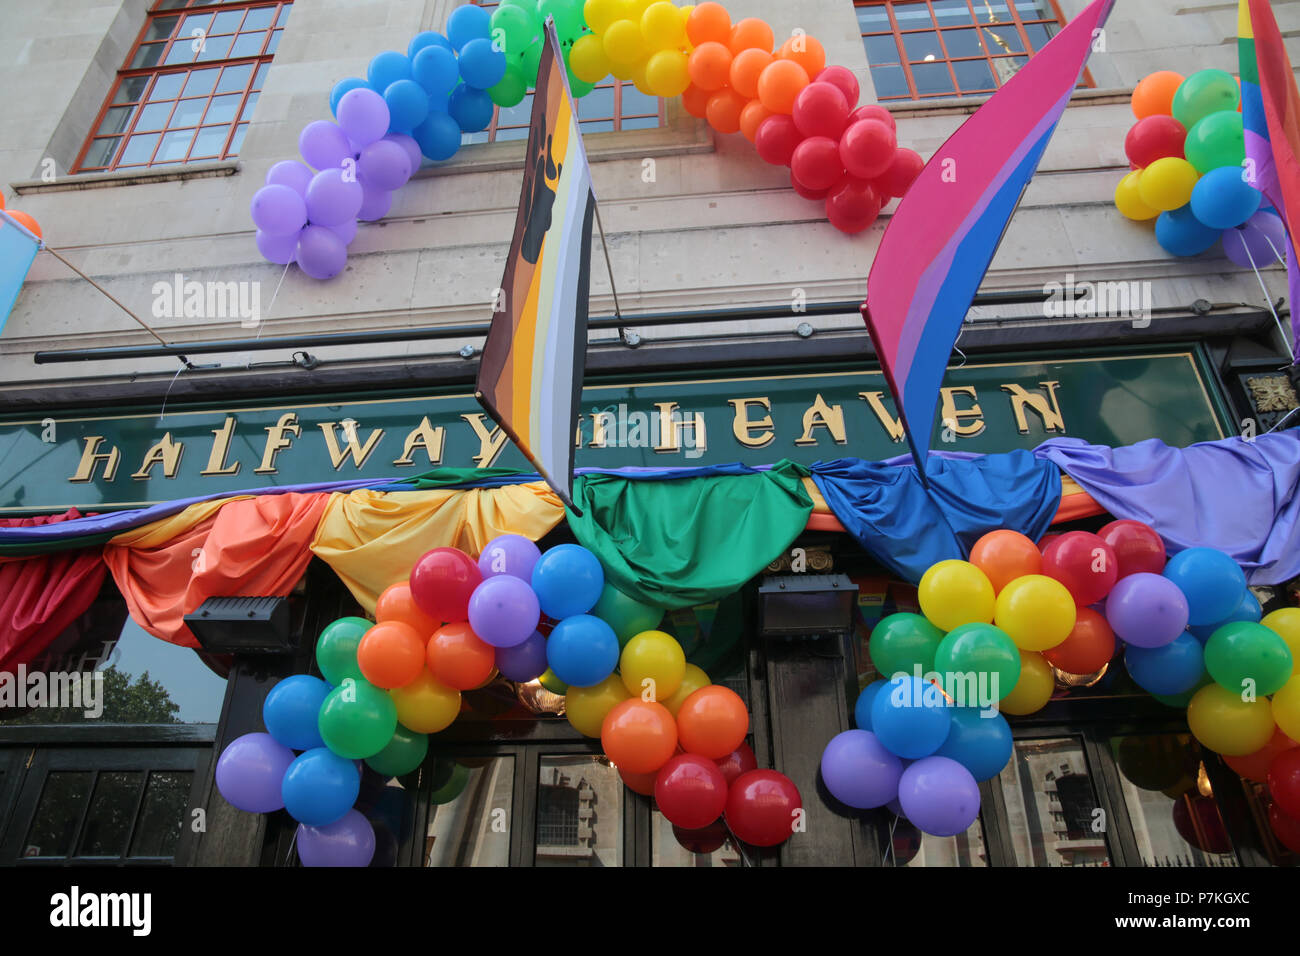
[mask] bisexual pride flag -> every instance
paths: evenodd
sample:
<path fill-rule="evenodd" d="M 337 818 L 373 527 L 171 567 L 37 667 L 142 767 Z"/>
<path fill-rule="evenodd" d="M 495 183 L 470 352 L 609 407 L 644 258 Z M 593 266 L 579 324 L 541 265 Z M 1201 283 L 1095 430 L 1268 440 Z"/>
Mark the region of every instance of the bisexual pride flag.
<path fill-rule="evenodd" d="M 40 246 L 40 240 L 0 208 L 0 331 L 1 333 L 24 282 L 31 264 Z"/>

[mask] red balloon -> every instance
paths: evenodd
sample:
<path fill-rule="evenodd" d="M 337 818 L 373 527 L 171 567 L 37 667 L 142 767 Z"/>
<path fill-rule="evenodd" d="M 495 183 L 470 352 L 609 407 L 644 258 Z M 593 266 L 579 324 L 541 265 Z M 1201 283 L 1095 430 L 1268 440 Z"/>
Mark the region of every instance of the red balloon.
<path fill-rule="evenodd" d="M 726 806 L 728 788 L 725 776 L 712 760 L 695 754 L 683 754 L 672 758 L 658 771 L 654 791 L 655 800 L 662 814 L 674 825 L 687 829 L 698 829 L 718 820 Z"/>
<path fill-rule="evenodd" d="M 870 227 L 877 220 L 881 206 L 881 199 L 871 185 L 865 180 L 848 175 L 829 195 L 826 201 L 827 216 L 832 225 L 846 234 L 858 233 Z"/>
<path fill-rule="evenodd" d="M 1275 802 L 1269 806 L 1269 822 L 1274 834 L 1283 845 L 1292 852 L 1300 855 L 1300 820 L 1283 813 Z"/>
<path fill-rule="evenodd" d="M 646 796 L 653 796 L 655 791 L 655 783 L 658 771 L 646 773 L 632 773 L 619 766 L 619 774 L 625 785 L 636 793 Z"/>
<path fill-rule="evenodd" d="M 1274 757 L 1268 769 L 1267 780 L 1269 790 L 1277 806 L 1290 817 L 1300 819 L 1300 749 L 1287 749 Z"/>
<path fill-rule="evenodd" d="M 1055 579 L 1064 585 L 1080 606 L 1095 604 L 1108 595 L 1119 577 L 1119 564 L 1114 550 L 1099 536 L 1087 532 L 1073 531 L 1062 535 L 1051 543 L 1043 552 L 1041 573 Z"/>
<path fill-rule="evenodd" d="M 1264 783 L 1268 782 L 1268 774 L 1274 759 L 1283 752 L 1300 746 L 1297 742 L 1286 735 L 1281 729 L 1277 729 L 1271 739 L 1265 746 L 1251 754 L 1240 756 L 1222 755 L 1225 763 L 1239 775 L 1255 782 Z"/>
<path fill-rule="evenodd" d="M 798 819 L 796 812 L 802 808 L 802 800 L 796 785 L 786 775 L 770 770 L 754 770 L 743 774 L 730 786 L 726 802 L 725 817 L 727 825 L 736 838 L 752 846 L 765 847 L 778 845 L 789 838 Z"/>
<path fill-rule="evenodd" d="M 795 149 L 792 155 L 791 164 L 792 173 L 799 182 L 811 190 L 830 189 L 838 184 L 845 172 L 839 153 L 838 144 L 835 140 L 825 136 L 812 136 L 802 141 Z"/>
<path fill-rule="evenodd" d="M 792 116 L 800 132 L 807 137 L 823 136 L 836 141 L 844 131 L 848 121 L 850 106 L 841 90 L 833 84 L 814 82 L 805 87 L 795 99 Z"/>
<path fill-rule="evenodd" d="M 848 68 L 838 65 L 833 65 L 827 67 L 812 78 L 815 82 L 831 83 L 836 86 L 843 94 L 851 111 L 857 105 L 860 93 L 860 87 L 857 78 Z"/>
<path fill-rule="evenodd" d="M 754 141 L 757 152 L 764 161 L 773 165 L 789 165 L 794 151 L 803 138 L 791 116 L 780 114 L 775 114 L 766 118 L 759 124 Z"/>
<path fill-rule="evenodd" d="M 757 769 L 757 763 L 755 755 L 747 743 L 743 743 L 729 755 L 714 761 L 722 772 L 729 787 L 741 774 Z"/>
<path fill-rule="evenodd" d="M 441 622 L 458 622 L 468 620 L 468 602 L 474 590 L 483 579 L 476 561 L 459 549 L 443 547 L 428 552 L 417 561 L 410 575 L 410 590 L 415 603 L 427 614 Z"/>
<path fill-rule="evenodd" d="M 814 190 L 804 185 L 791 172 L 791 186 L 797 194 L 806 199 L 813 200 L 823 200 L 829 195 L 832 187 Z"/>
<path fill-rule="evenodd" d="M 726 828 L 720 820 L 704 828 L 689 830 L 673 825 L 673 835 L 682 847 L 691 853 L 707 855 L 717 851 L 725 844 L 727 837 Z"/>
<path fill-rule="evenodd" d="M 1106 525 L 1097 532 L 1098 536 L 1110 546 L 1114 552 L 1119 565 L 1118 578 L 1141 572 L 1161 574 L 1167 562 L 1167 556 L 1163 540 L 1149 525 L 1133 520 L 1117 520 Z"/>
<path fill-rule="evenodd" d="M 925 165 L 924 161 L 918 153 L 906 147 L 899 147 L 895 151 L 890 164 L 883 174 L 876 177 L 873 183 L 883 198 L 901 198 L 907 191 L 919 176 Z"/>
<path fill-rule="evenodd" d="M 896 134 L 892 128 L 875 119 L 864 119 L 852 124 L 845 129 L 839 143 L 841 159 L 851 175 L 868 180 L 883 175 L 892 164 L 897 147 Z"/>
<path fill-rule="evenodd" d="M 1132 164 L 1144 168 L 1159 159 L 1170 157 L 1184 159 L 1184 147 L 1187 131 L 1179 121 L 1168 115 L 1152 115 L 1138 121 L 1128 132 L 1125 142 L 1125 151 Z"/>
<path fill-rule="evenodd" d="M 1041 653 L 1048 662 L 1066 673 L 1078 675 L 1092 674 L 1100 670 L 1114 655 L 1116 645 L 1113 630 L 1103 615 L 1088 607 L 1080 607 L 1077 612 L 1075 625 L 1063 643 Z"/>
<path fill-rule="evenodd" d="M 868 104 L 859 107 L 850 114 L 849 121 L 850 125 L 864 119 L 878 120 L 896 131 L 896 121 L 892 113 L 887 109 L 877 104 Z"/>
<path fill-rule="evenodd" d="M 1189 844 L 1205 853 L 1218 854 L 1231 853 L 1233 848 L 1221 816 L 1217 803 L 1214 799 L 1195 794 L 1177 800 L 1172 807 L 1172 816 L 1176 831 Z"/>

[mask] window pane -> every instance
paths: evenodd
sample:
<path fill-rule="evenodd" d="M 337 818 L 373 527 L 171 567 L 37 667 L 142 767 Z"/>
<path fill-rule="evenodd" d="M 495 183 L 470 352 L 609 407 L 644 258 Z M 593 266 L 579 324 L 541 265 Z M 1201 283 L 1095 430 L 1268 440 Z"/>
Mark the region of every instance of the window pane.
<path fill-rule="evenodd" d="M 207 99 L 186 99 L 179 101 L 170 123 L 170 127 L 190 127 L 198 125 L 207 104 Z"/>
<path fill-rule="evenodd" d="M 973 22 L 969 4 L 966 0 L 933 0 L 933 6 L 937 22 L 942 26 Z"/>
<path fill-rule="evenodd" d="M 278 49 L 278 45 L 282 37 L 284 30 L 277 30 L 273 31 L 265 52 L 269 55 L 273 53 Z"/>
<path fill-rule="evenodd" d="M 621 115 L 625 117 L 644 114 L 658 114 L 659 102 L 657 98 L 649 96 L 636 89 L 632 83 L 624 83 L 621 89 Z"/>
<path fill-rule="evenodd" d="M 88 168 L 93 167 L 102 167 L 109 164 L 121 138 L 114 137 L 106 139 L 95 139 L 86 154 L 83 166 Z"/>
<path fill-rule="evenodd" d="M 193 71 L 188 74 L 188 79 L 185 84 L 183 95 L 187 97 L 208 96 L 214 88 L 220 71 L 218 67 Z"/>
<path fill-rule="evenodd" d="M 992 54 L 1012 54 L 1024 52 L 1024 45 L 1017 29 L 1013 26 L 983 27 L 984 38 Z"/>
<path fill-rule="evenodd" d="M 72 848 L 78 825 L 91 787 L 93 774 L 89 772 L 75 772 L 55 771 L 47 775 L 32 824 L 26 839 L 23 855 L 27 857 L 66 857 Z"/>
<path fill-rule="evenodd" d="M 266 37 L 265 33 L 249 33 L 239 35 L 230 51 L 230 58 L 237 59 L 259 55 L 262 51 Z"/>
<path fill-rule="evenodd" d="M 580 119 L 589 118 L 605 118 L 612 117 L 614 112 L 614 87 L 597 87 L 585 97 L 578 100 L 578 112 Z"/>
<path fill-rule="evenodd" d="M 707 827 L 696 830 L 685 830 L 670 823 L 655 806 L 652 810 L 651 841 L 652 865 L 658 867 L 737 867 L 745 864 L 721 820 Z"/>
<path fill-rule="evenodd" d="M 479 143 L 484 143 L 489 141 L 489 134 L 487 130 L 470 133 L 463 133 L 461 143 L 464 145 Z"/>
<path fill-rule="evenodd" d="M 238 155 L 248 128 L 248 123 L 242 123 L 237 127 L 229 148 L 227 155 L 232 156 Z"/>
<path fill-rule="evenodd" d="M 1103 833 L 1094 832 L 1095 811 L 1099 805 L 1080 742 L 1073 737 L 1067 738 L 1016 741 L 1012 759 L 996 780 L 1002 789 L 1007 809 L 1007 823 L 1019 866 L 1053 867 L 1109 865 L 1109 856 Z"/>
<path fill-rule="evenodd" d="M 160 130 L 164 129 L 174 105 L 170 100 L 166 102 L 146 105 L 141 111 L 135 127 L 136 131 L 141 132 Z"/>
<path fill-rule="evenodd" d="M 904 72 L 901 66 L 885 66 L 883 67 L 872 67 L 871 72 L 877 95 L 882 98 L 910 97 L 910 92 Z"/>
<path fill-rule="evenodd" d="M 155 771 L 150 773 L 141 812 L 131 842 L 129 855 L 133 857 L 169 857 L 173 855 L 184 823 L 193 774 L 187 771 Z"/>
<path fill-rule="evenodd" d="M 931 62 L 933 63 L 912 64 L 911 69 L 914 81 L 920 96 L 950 94 L 955 92 L 948 66 L 945 62 Z"/>
<path fill-rule="evenodd" d="M 157 9 L 164 10 L 178 9 L 186 6 L 188 0 L 161 0 L 157 5 Z"/>
<path fill-rule="evenodd" d="M 943 31 L 942 38 L 950 57 L 984 56 L 985 52 L 981 44 L 978 32 L 974 27 L 969 29 L 949 30 Z"/>
<path fill-rule="evenodd" d="M 148 100 L 153 101 L 174 99 L 179 93 L 187 77 L 187 73 L 168 73 L 157 77 L 153 87 L 148 96 Z"/>
<path fill-rule="evenodd" d="M 260 94 L 255 92 L 249 94 L 246 102 L 240 114 L 240 118 L 249 120 L 254 113 Z"/>
<path fill-rule="evenodd" d="M 223 11 L 216 14 L 210 27 L 207 32 L 211 35 L 233 34 L 239 30 L 244 11 L 240 10 Z"/>
<path fill-rule="evenodd" d="M 224 69 L 220 80 L 216 88 L 217 93 L 241 92 L 247 87 L 249 79 L 253 72 L 253 64 L 245 64 L 238 66 L 228 67 Z"/>
<path fill-rule="evenodd" d="M 291 5 L 285 4 L 280 10 L 279 16 L 277 18 L 277 25 L 283 27 L 285 24 L 291 12 Z"/>
<path fill-rule="evenodd" d="M 861 33 L 893 32 L 892 31 L 887 9 L 884 5 L 873 5 L 855 7 Z"/>
<path fill-rule="evenodd" d="M 192 158 L 209 158 L 219 156 L 230 130 L 228 126 L 206 127 L 200 130 L 195 140 L 194 146 L 191 154 Z"/>
<path fill-rule="evenodd" d="M 132 165 L 146 163 L 151 159 L 154 149 L 160 138 L 160 134 L 134 135 L 129 140 L 120 162 L 124 165 Z"/>
<path fill-rule="evenodd" d="M 164 61 L 164 65 L 175 65 L 191 63 L 197 58 L 199 51 L 195 48 L 199 45 L 198 40 L 183 35 L 174 41 Z"/>
<path fill-rule="evenodd" d="M 165 47 L 165 43 L 153 43 L 149 44 L 143 44 L 137 49 L 136 53 L 128 67 L 130 69 L 134 69 L 151 67 L 157 64 L 161 58 Z"/>
<path fill-rule="evenodd" d="M 168 162 L 175 162 L 184 160 L 195 135 L 193 130 L 171 131 L 164 135 L 154 160 L 155 163 Z"/>
<path fill-rule="evenodd" d="M 1039 19 L 1054 19 L 1054 14 L 1050 11 L 1046 0 L 1015 0 L 1014 5 L 1022 20 Z"/>
<path fill-rule="evenodd" d="M 1014 57 L 995 57 L 992 61 L 994 73 L 1000 85 L 1005 83 L 1028 62 L 1028 58 L 1024 56 Z"/>
<path fill-rule="evenodd" d="M 897 43 L 893 35 L 880 35 L 876 36 L 867 36 L 863 38 L 865 48 L 869 64 L 874 65 L 891 64 L 900 62 Z"/>
<path fill-rule="evenodd" d="M 1051 38 L 1055 33 L 1055 29 L 1043 24 L 1026 24 L 1025 29 L 1034 50 L 1039 50 L 1048 43 Z"/>
<path fill-rule="evenodd" d="M 254 89 L 261 89 L 264 84 L 266 75 L 269 68 L 269 64 L 263 63 L 258 68 L 252 87 Z"/>
<path fill-rule="evenodd" d="M 881 857 L 885 866 L 913 868 L 930 867 L 981 867 L 989 865 L 984 840 L 982 824 L 978 818 L 966 832 L 952 837 L 937 837 L 922 832 L 905 818 L 883 811 L 886 822 L 881 827 Z"/>
<path fill-rule="evenodd" d="M 213 14 L 209 13 L 203 14 L 193 14 L 186 16 L 180 30 L 180 36 L 187 38 L 193 36 L 193 31 L 199 30 L 205 33 L 211 32 L 209 29 L 213 19 Z"/>
<path fill-rule="evenodd" d="M 961 92 L 984 91 L 993 91 L 996 87 L 992 73 L 987 60 L 977 60 L 955 61 L 953 65 Z"/>
<path fill-rule="evenodd" d="M 617 771 L 606 758 L 594 755 L 547 755 L 540 758 L 537 808 L 535 866 L 621 866 L 623 862 L 623 807 L 624 785 Z"/>
<path fill-rule="evenodd" d="M 230 53 L 234 38 L 229 35 L 224 37 L 210 37 L 206 39 L 197 57 L 198 62 L 208 62 L 230 58 Z"/>
<path fill-rule="evenodd" d="M 484 759 L 466 759 L 464 763 L 441 757 L 432 763 L 429 815 L 424 845 L 424 865 L 433 867 L 508 866 L 513 798 L 514 758 L 509 755 Z"/>
<path fill-rule="evenodd" d="M 909 61 L 918 61 L 942 59 L 944 55 L 939 43 L 937 34 L 933 32 L 903 34 L 904 45 Z"/>
<path fill-rule="evenodd" d="M 143 775 L 139 772 L 104 772 L 99 774 L 77 851 L 78 856 L 105 856 L 120 857 L 125 850 L 132 823 Z"/>
<path fill-rule="evenodd" d="M 495 139 L 497 141 L 526 140 L 528 136 L 529 130 L 527 127 L 509 127 L 505 128 L 497 128 Z"/>
<path fill-rule="evenodd" d="M 606 132 L 611 132 L 615 129 L 613 120 L 588 120 L 580 123 L 583 134 Z"/>
<path fill-rule="evenodd" d="M 505 127 L 520 126 L 526 128 L 530 125 L 532 106 L 532 95 L 527 95 L 521 102 L 513 107 L 498 109 L 497 128 Z"/>
<path fill-rule="evenodd" d="M 275 8 L 270 6 L 254 8 L 248 11 L 246 19 L 241 29 L 247 31 L 269 27 L 273 22 L 275 14 Z"/>
<path fill-rule="evenodd" d="M 232 94 L 213 98 L 204 117 L 204 124 L 229 123 L 236 119 L 243 99 L 243 94 Z"/>
<path fill-rule="evenodd" d="M 134 107 L 111 107 L 107 112 L 97 132 L 103 135 L 110 135 L 123 132 L 129 123 Z"/>
<path fill-rule="evenodd" d="M 625 130 L 644 129 L 651 129 L 658 128 L 660 124 L 660 119 L 656 116 L 649 116 L 645 117 L 638 117 L 623 119 L 621 123 L 621 129 Z"/>
<path fill-rule="evenodd" d="M 148 85 L 150 77 L 146 76 L 136 76 L 123 78 L 113 99 L 114 104 L 137 102 L 143 94 Z"/>
<path fill-rule="evenodd" d="M 894 3 L 893 6 L 895 18 L 901 30 L 925 29 L 933 27 L 933 21 L 927 4 L 922 0 L 922 2 L 912 3 Z"/>
<path fill-rule="evenodd" d="M 170 37 L 179 19 L 178 17 L 173 16 L 169 17 L 161 17 L 151 20 L 142 39 L 146 41 L 164 40 Z"/>
<path fill-rule="evenodd" d="M 107 661 L 107 669 L 121 676 L 105 678 L 103 720 L 110 722 L 146 723 L 214 722 L 218 719 L 226 687 L 226 680 L 207 666 L 194 650 L 161 641 L 143 631 L 135 622 L 128 618 Z M 189 137 L 193 132 L 187 131 L 179 136 Z"/>

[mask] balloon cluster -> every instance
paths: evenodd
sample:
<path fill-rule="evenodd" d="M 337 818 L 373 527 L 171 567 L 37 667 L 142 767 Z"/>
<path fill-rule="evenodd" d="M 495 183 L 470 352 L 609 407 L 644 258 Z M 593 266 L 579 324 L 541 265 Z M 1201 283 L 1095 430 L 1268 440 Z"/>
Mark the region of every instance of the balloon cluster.
<path fill-rule="evenodd" d="M 1226 256 L 1243 267 L 1261 267 L 1281 258 L 1286 231 L 1279 215 L 1261 207 L 1262 197 L 1243 168 L 1246 156 L 1239 82 L 1225 71 L 1209 69 L 1184 77 L 1172 71 L 1153 72 L 1138 84 L 1131 99 L 1137 121 L 1126 136 L 1125 149 L 1133 170 L 1115 188 L 1115 205 L 1124 216 L 1135 221 L 1155 220 L 1156 239 L 1167 252 L 1180 257 L 1202 254 L 1222 238 Z"/>
<path fill-rule="evenodd" d="M 42 238 L 42 234 L 41 229 L 37 221 L 29 214 L 21 211 L 13 210 L 6 210 L 7 215 L 18 222 L 39 239 Z M 0 194 L 0 210 L 6 209 L 3 194 Z M 0 228 L 4 228 L 4 221 L 0 218 Z"/>

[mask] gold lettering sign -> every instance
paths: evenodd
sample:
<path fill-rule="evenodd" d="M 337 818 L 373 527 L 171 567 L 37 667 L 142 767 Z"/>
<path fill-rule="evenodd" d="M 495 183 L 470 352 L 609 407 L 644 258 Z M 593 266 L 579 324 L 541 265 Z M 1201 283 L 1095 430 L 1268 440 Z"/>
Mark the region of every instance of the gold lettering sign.
<path fill-rule="evenodd" d="M 771 408 L 770 398 L 765 397 L 727 399 L 734 410 L 732 430 L 735 437 L 742 445 L 752 448 L 763 448 L 774 440 L 773 420 L 770 414 Z M 748 416 L 748 409 L 750 405 L 760 406 L 770 413 L 759 419 L 751 420 Z M 765 430 L 755 434 L 756 428 Z"/>
<path fill-rule="evenodd" d="M 405 438 L 402 456 L 393 461 L 393 465 L 414 465 L 413 454 L 417 448 L 424 450 L 429 460 L 430 465 L 440 465 L 443 456 L 445 440 L 445 430 L 442 426 L 432 427 L 428 417 L 424 415 L 419 426 L 412 430 Z"/>
<path fill-rule="evenodd" d="M 900 418 L 895 418 L 889 414 L 883 403 L 884 391 L 872 391 L 870 392 L 860 392 L 859 397 L 864 399 L 885 429 L 892 442 L 898 442 L 904 439 L 904 430 Z"/>
<path fill-rule="evenodd" d="M 692 451 L 702 453 L 707 450 L 707 435 L 704 417 L 700 412 L 693 413 L 693 420 L 685 419 L 678 411 L 678 402 L 659 402 L 654 404 L 658 411 L 660 439 L 653 449 L 657 453 L 672 453 L 680 450 L 683 431 L 688 428 L 692 430 L 690 447 Z"/>
<path fill-rule="evenodd" d="M 816 445 L 818 440 L 811 435 L 815 427 L 827 427 L 835 444 L 847 444 L 847 439 L 842 408 L 840 405 L 828 406 L 819 392 L 815 401 L 805 412 L 803 418 L 803 433 L 794 443 L 799 446 Z"/>
<path fill-rule="evenodd" d="M 317 423 L 324 435 L 332 467 L 338 471 L 349 456 L 353 459 L 356 468 L 360 469 L 373 451 L 378 442 L 382 439 L 384 432 L 382 428 L 374 430 L 364 446 L 360 444 L 357 435 L 357 423 L 351 419 L 346 419 L 339 423 L 331 422 Z M 342 427 L 347 444 L 346 448 L 341 448 L 338 443 L 335 429 L 338 424 Z"/>
<path fill-rule="evenodd" d="M 476 467 L 481 468 L 491 467 L 503 449 L 508 437 L 499 426 L 495 426 L 490 430 L 486 428 L 484 423 L 487 417 L 484 413 L 475 412 L 460 415 L 462 419 L 470 424 L 479 440 L 480 444 L 480 453 L 472 457 Z"/>
<path fill-rule="evenodd" d="M 226 416 L 221 428 L 213 430 L 214 440 L 207 467 L 199 473 L 203 476 L 216 475 L 237 475 L 242 465 L 238 460 L 228 467 L 224 465 L 233 439 L 236 420 L 234 416 Z"/>
<path fill-rule="evenodd" d="M 88 436 L 84 438 L 85 444 L 78 468 L 69 482 L 88 482 L 92 480 L 97 462 L 104 462 L 104 481 L 113 481 L 120 461 L 120 450 L 115 446 L 110 446 L 109 452 L 99 452 L 98 448 L 106 439 L 102 436 Z"/>
<path fill-rule="evenodd" d="M 278 453 L 292 444 L 291 438 L 286 437 L 289 433 L 298 438 L 301 434 L 301 427 L 298 423 L 296 413 L 285 413 L 280 416 L 276 425 L 267 427 L 267 440 L 260 465 L 254 472 L 258 474 L 275 474 L 277 470 L 275 460 Z"/>
<path fill-rule="evenodd" d="M 973 386 L 941 387 L 942 404 L 941 409 L 941 420 L 945 429 L 951 429 L 958 437 L 973 437 L 982 433 L 986 427 L 982 417 L 982 412 L 977 400 L 976 390 Z M 973 402 L 969 409 L 957 409 L 956 400 L 957 395 L 968 395 Z M 971 419 L 971 424 L 961 424 L 965 419 Z"/>
<path fill-rule="evenodd" d="M 1056 391 L 1060 383 L 1056 381 L 1038 383 L 1041 387 L 1047 390 L 1047 396 L 1030 393 L 1021 386 L 1014 384 L 1003 384 L 999 387 L 1011 395 L 1012 406 L 1019 434 L 1029 434 L 1029 427 L 1026 416 L 1026 405 L 1041 419 L 1045 431 L 1065 433 L 1066 427 L 1059 407 Z"/>
<path fill-rule="evenodd" d="M 131 478 L 138 480 L 146 480 L 150 478 L 152 467 L 161 462 L 164 466 L 164 476 L 169 479 L 175 478 L 179 467 L 184 448 L 182 443 L 174 442 L 171 437 L 170 432 L 166 432 L 160 441 L 155 444 L 146 452 L 140 468 Z"/>

